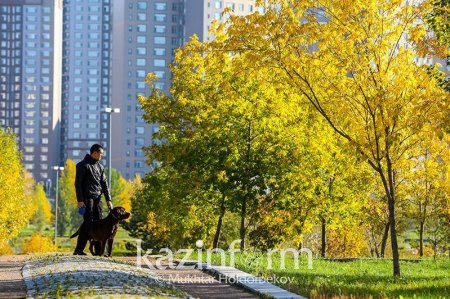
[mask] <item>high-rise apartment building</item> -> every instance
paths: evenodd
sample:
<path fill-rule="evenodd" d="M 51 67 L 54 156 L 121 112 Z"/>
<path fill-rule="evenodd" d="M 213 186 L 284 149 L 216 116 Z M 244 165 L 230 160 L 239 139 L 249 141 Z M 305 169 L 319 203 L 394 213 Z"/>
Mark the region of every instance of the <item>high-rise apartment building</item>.
<path fill-rule="evenodd" d="M 103 112 L 104 108 L 110 105 L 111 87 L 111 41 L 112 19 L 111 4 L 112 0 L 64 0 L 63 27 L 63 56 L 62 63 L 63 67 L 62 86 L 62 145 L 61 150 L 62 160 L 71 159 L 77 162 L 83 158 L 92 144 L 97 143 L 107 146 L 109 128 L 108 115 Z"/>
<path fill-rule="evenodd" d="M 59 158 L 61 87 L 62 4 L 61 0 L 0 0 L 0 127 L 5 128 L 10 128 L 18 135 L 23 154 L 23 163 L 26 169 L 32 173 L 35 180 L 49 187 L 50 183 L 54 181 L 55 171 L 51 168 L 60 162 Z"/>
<path fill-rule="evenodd" d="M 142 147 L 153 144 L 152 133 L 158 130 L 158 125 L 147 125 L 143 119 L 143 113 L 137 101 L 137 94 L 147 95 L 149 90 L 144 81 L 147 73 L 154 72 L 160 78 L 156 84 L 158 88 L 167 91 L 170 84 L 170 75 L 168 67 L 173 57 L 173 51 L 182 44 L 184 35 L 184 1 L 178 0 L 169 0 L 155 1 L 137 0 L 125 1 L 114 1 L 113 79 L 112 96 L 112 106 L 120 108 L 122 113 L 112 116 L 112 130 L 117 133 L 112 135 L 112 166 L 120 171 L 125 178 L 129 179 L 137 175 L 143 176 L 149 169 Z"/>
<path fill-rule="evenodd" d="M 143 121 L 143 113 L 137 101 L 137 94 L 148 95 L 150 89 L 143 83 L 147 73 L 152 72 L 158 76 L 159 80 L 155 83 L 156 87 L 164 91 L 169 92 L 171 76 L 168 66 L 173 61 L 175 49 L 184 44 L 192 34 L 197 34 L 202 41 L 213 38 L 208 33 L 210 24 L 213 19 L 222 19 L 223 8 L 230 7 L 234 13 L 243 15 L 253 12 L 256 8 L 253 0 L 220 1 L 210 0 L 115 0 L 113 4 L 114 27 L 112 73 L 112 107 L 121 108 L 121 113 L 112 117 L 112 167 L 118 169 L 126 179 L 131 179 L 137 175 L 142 176 L 152 168 L 146 164 L 146 159 L 142 147 L 151 145 L 159 140 L 152 140 L 152 134 L 159 129 L 158 124 L 149 125 Z"/>
<path fill-rule="evenodd" d="M 193 1 L 187 1 L 185 14 L 186 24 L 185 23 L 186 31 L 185 37 L 187 41 L 191 35 L 196 34 L 201 41 L 206 41 L 214 38 L 209 33 L 211 22 L 213 20 L 218 20 L 223 21 L 228 16 L 222 14 L 225 8 L 230 8 L 230 14 L 244 16 L 252 13 L 256 11 L 262 11 L 262 7 L 255 7 L 255 0 L 237 0 L 233 1 L 219 0 L 202 1 L 204 0 L 197 1 Z"/>

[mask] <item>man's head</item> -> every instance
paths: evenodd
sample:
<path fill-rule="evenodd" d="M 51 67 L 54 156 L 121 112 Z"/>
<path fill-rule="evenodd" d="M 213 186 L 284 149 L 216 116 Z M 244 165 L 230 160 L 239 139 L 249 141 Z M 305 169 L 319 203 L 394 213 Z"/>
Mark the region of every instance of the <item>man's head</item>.
<path fill-rule="evenodd" d="M 104 154 L 104 150 L 102 146 L 99 144 L 95 144 L 91 146 L 90 150 L 90 154 L 93 159 L 99 161 L 101 160 Z"/>

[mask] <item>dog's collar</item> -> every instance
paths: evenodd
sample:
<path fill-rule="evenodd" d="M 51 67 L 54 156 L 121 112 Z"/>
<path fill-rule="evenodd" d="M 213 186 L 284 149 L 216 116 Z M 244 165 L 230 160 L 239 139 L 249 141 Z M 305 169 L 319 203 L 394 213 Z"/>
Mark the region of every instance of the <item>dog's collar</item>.
<path fill-rule="evenodd" d="M 111 210 L 110 215 L 112 215 L 112 217 L 120 221 L 120 219 L 115 216 L 112 212 Z"/>

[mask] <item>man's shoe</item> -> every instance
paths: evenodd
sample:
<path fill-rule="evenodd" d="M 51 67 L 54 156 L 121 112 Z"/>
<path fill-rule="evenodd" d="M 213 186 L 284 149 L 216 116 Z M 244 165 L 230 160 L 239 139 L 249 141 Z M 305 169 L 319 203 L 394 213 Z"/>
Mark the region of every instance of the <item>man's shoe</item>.
<path fill-rule="evenodd" d="M 87 254 L 83 252 L 78 252 L 76 251 L 72 254 L 75 255 L 87 255 Z"/>

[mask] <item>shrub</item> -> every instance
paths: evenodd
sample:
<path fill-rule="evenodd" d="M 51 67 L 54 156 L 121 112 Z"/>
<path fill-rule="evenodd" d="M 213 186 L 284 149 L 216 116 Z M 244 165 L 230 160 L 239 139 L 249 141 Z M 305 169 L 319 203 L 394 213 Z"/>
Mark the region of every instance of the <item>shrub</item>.
<path fill-rule="evenodd" d="M 28 243 L 26 243 L 22 251 L 23 254 L 31 253 L 35 253 L 54 252 L 58 250 L 52 242 L 51 238 L 49 237 L 44 236 L 38 233 L 34 233 Z"/>
<path fill-rule="evenodd" d="M 0 255 L 10 255 L 14 254 L 14 253 L 11 246 L 6 242 L 1 242 L 0 240 Z"/>

